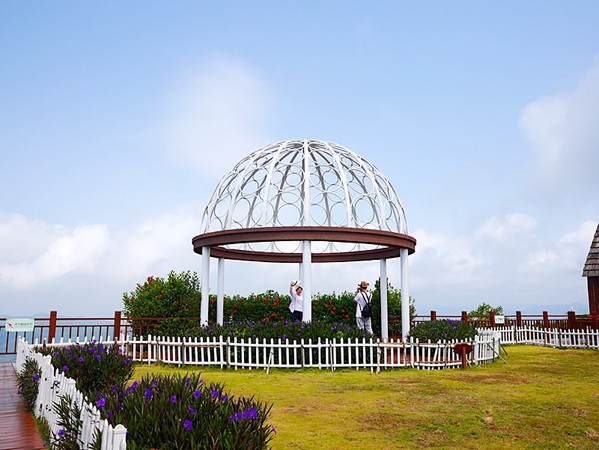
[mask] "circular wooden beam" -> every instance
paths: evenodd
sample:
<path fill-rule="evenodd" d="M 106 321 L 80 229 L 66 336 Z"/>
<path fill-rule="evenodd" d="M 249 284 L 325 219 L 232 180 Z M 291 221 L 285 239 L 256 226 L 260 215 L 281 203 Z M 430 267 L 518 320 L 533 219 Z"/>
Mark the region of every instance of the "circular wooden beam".
<path fill-rule="evenodd" d="M 337 262 L 362 261 L 400 257 L 400 249 L 407 249 L 409 254 L 415 253 L 416 239 L 408 235 L 394 232 L 370 229 L 339 227 L 268 227 L 226 230 L 201 234 L 194 237 L 192 241 L 195 253 L 202 254 L 202 247 L 210 247 L 211 257 L 235 260 L 288 263 L 297 263 L 303 261 L 301 252 L 294 253 L 278 252 L 268 252 L 227 248 L 226 245 L 265 242 L 294 241 L 319 241 L 377 245 L 381 248 L 343 252 L 312 253 L 313 262 Z"/>

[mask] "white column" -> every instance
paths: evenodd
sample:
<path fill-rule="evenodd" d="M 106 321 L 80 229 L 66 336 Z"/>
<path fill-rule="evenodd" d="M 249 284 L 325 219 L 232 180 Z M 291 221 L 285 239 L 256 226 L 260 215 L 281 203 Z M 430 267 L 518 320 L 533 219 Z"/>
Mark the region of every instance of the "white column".
<path fill-rule="evenodd" d="M 210 247 L 202 247 L 202 259 L 201 284 L 201 294 L 202 296 L 200 312 L 200 325 L 208 325 L 209 299 L 209 287 L 210 265 Z"/>
<path fill-rule="evenodd" d="M 389 337 L 388 328 L 388 307 L 387 274 L 387 259 L 380 259 L 380 298 L 381 312 L 380 310 L 381 318 L 380 316 L 381 324 L 381 338 L 383 341 L 387 341 Z"/>
<path fill-rule="evenodd" d="M 401 301 L 402 329 L 402 337 L 405 341 L 409 333 L 410 329 L 410 299 L 408 277 L 408 250 L 404 248 L 400 249 L 401 271 Z"/>
<path fill-rule="evenodd" d="M 311 241 L 302 241 L 302 256 L 303 278 L 302 282 L 303 286 L 303 322 L 311 322 L 312 314 L 312 304 L 311 300 L 312 296 L 311 277 Z"/>
<path fill-rule="evenodd" d="M 218 258 L 218 270 L 217 293 L 217 311 L 216 316 L 217 324 L 221 325 L 223 324 L 224 306 L 224 282 L 225 262 L 224 258 Z"/>

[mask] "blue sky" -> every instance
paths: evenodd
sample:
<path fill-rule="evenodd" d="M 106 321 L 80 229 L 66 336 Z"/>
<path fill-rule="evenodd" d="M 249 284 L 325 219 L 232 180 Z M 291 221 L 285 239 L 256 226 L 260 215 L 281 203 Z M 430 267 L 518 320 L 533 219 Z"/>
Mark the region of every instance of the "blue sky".
<path fill-rule="evenodd" d="M 417 251 L 410 259 L 410 290 L 419 313 L 458 314 L 483 302 L 503 306 L 507 313 L 587 311 L 586 280 L 580 275 L 599 216 L 599 5 L 596 1 L 410 2 L 266 2 L 3 2 L 0 10 L 0 315 L 21 316 L 58 310 L 60 315 L 110 315 L 122 306 L 121 297 L 150 275 L 164 276 L 171 270 L 201 270 L 201 258 L 192 251 L 191 238 L 199 233 L 202 211 L 221 177 L 249 152 L 283 139 L 322 139 L 344 145 L 379 167 L 395 187 L 405 207 L 411 234 L 418 239 Z M 284 292 L 297 267 L 228 262 L 225 292 L 244 294 L 272 289 Z M 351 290 L 360 279 L 375 280 L 380 265 L 376 262 L 314 267 L 313 290 L 323 292 Z M 389 263 L 390 283 L 399 286 L 399 260 Z"/>

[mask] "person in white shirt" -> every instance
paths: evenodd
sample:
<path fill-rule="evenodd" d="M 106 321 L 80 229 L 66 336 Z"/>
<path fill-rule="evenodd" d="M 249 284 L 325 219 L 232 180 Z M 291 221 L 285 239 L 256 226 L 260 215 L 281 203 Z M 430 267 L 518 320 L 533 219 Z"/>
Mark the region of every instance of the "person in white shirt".
<path fill-rule="evenodd" d="M 290 290 L 291 302 L 289 308 L 292 313 L 292 322 L 301 322 L 303 319 L 303 301 L 302 292 L 303 290 L 301 286 L 299 280 L 293 280 L 290 285 Z"/>
<path fill-rule="evenodd" d="M 357 293 L 354 299 L 356 303 L 356 315 L 357 327 L 360 329 L 365 329 L 368 333 L 373 334 L 371 317 L 365 317 L 363 313 L 364 308 L 366 305 L 371 303 L 371 293 L 368 292 L 369 283 L 365 281 L 361 281 L 358 286 Z"/>

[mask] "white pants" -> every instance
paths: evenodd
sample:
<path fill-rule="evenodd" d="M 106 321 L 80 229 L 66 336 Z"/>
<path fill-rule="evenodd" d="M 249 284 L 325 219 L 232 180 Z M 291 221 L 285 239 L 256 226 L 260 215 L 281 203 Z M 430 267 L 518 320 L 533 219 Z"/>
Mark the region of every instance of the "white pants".
<path fill-rule="evenodd" d="M 365 329 L 368 333 L 373 334 L 371 318 L 368 318 L 356 317 L 358 330 L 359 329 Z"/>

